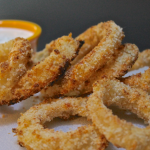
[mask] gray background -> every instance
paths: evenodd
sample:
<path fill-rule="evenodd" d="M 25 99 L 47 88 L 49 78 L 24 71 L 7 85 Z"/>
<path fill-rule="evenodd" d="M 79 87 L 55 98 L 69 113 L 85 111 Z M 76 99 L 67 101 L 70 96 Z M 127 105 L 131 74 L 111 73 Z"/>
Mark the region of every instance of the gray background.
<path fill-rule="evenodd" d="M 4 0 L 0 0 L 0 19 L 21 19 L 31 21 L 37 23 L 42 27 L 43 31 L 41 36 L 39 40 L 39 44 L 38 51 L 44 48 L 45 44 L 50 42 L 50 41 L 59 37 L 67 34 L 71 32 L 73 33 L 73 37 L 76 37 L 80 33 L 84 31 L 85 29 L 102 21 L 113 20 L 123 28 L 126 36 L 123 42 L 134 43 L 139 47 L 141 51 L 147 48 L 150 48 L 150 1 L 148 0 L 117 0 L 57 0 Z"/>

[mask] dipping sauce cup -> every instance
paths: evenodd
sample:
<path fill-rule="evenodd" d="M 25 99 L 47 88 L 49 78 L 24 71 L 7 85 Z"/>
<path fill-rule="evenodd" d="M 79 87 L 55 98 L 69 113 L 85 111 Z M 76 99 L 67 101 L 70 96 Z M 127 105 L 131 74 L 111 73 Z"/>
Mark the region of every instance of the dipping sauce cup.
<path fill-rule="evenodd" d="M 29 40 L 31 44 L 31 46 L 34 52 L 36 52 L 37 48 L 38 41 L 39 37 L 40 36 L 42 31 L 41 27 L 37 24 L 32 22 L 20 20 L 0 20 L 0 43 L 3 43 L 8 41 L 17 37 L 21 37 L 25 38 Z"/>

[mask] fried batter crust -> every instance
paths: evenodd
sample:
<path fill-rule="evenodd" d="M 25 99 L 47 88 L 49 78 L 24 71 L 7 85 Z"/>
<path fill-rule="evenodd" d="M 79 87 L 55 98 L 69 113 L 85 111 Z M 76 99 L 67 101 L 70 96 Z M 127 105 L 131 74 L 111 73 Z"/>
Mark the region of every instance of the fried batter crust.
<path fill-rule="evenodd" d="M 124 107 L 124 105 L 139 114 L 143 114 L 147 112 L 147 109 L 149 112 L 149 99 L 144 99 L 147 97 L 143 95 L 146 93 L 141 93 L 143 92 L 125 85 L 119 81 L 115 80 L 104 79 L 99 81 L 94 84 L 94 92 L 89 98 L 87 104 L 88 102 L 88 108 L 90 111 L 93 123 L 99 128 L 99 131 L 103 133 L 109 141 L 113 143 L 115 146 L 125 148 L 128 150 L 149 150 L 150 148 L 150 126 L 149 126 L 145 128 L 139 128 L 130 123 L 128 123 L 124 120 L 120 120 L 118 117 L 113 115 L 111 110 L 104 106 L 103 102 L 113 103 L 114 102 Z M 147 106 L 148 103 L 148 108 Z M 134 110 L 137 109 L 139 110 Z"/>
<path fill-rule="evenodd" d="M 75 90 L 66 94 L 68 96 L 79 96 L 87 93 L 91 93 L 93 89 L 92 90 L 92 85 L 95 81 L 105 78 L 103 77 L 112 78 L 118 78 L 124 75 L 132 66 L 137 59 L 138 55 L 138 48 L 136 45 L 132 44 L 126 44 L 121 46 L 120 47 L 120 48 L 116 50 L 115 54 L 112 57 L 107 63 L 106 65 L 94 73 L 93 74 L 89 79 L 84 82 Z M 54 97 L 58 95 L 57 91 L 58 92 L 60 90 L 61 86 L 58 84 L 54 84 L 53 86 L 49 87 L 46 89 L 42 90 L 42 95 L 45 97 Z"/>
<path fill-rule="evenodd" d="M 21 38 L 17 38 L 13 40 L 4 44 L 2 44 L 1 43 L 0 48 L 5 48 L 0 50 L 1 51 L 3 51 L 4 50 L 5 56 L 3 60 L 1 61 L 0 66 L 0 89 L 1 87 L 0 94 L 0 105 L 7 103 L 7 99 L 8 101 L 11 96 L 12 98 L 12 89 L 18 82 L 23 75 L 24 75 L 28 68 L 28 62 L 30 61 L 31 55 L 31 47 L 30 42 L 25 39 Z M 4 54 L 1 55 L 3 58 Z M 4 100 L 6 101 L 3 101 Z"/>
<path fill-rule="evenodd" d="M 5 43 L 1 44 L 0 45 L 0 63 L 8 60 L 8 57 L 14 43 L 14 40 L 11 40 Z"/>
<path fill-rule="evenodd" d="M 42 61 L 51 54 L 52 50 L 51 45 L 51 41 L 48 45 L 47 43 L 45 47 L 42 51 L 38 52 L 36 52 L 33 56 L 32 58 L 33 64 L 37 64 L 37 63 Z M 53 41 L 52 40 L 52 42 L 53 42 Z"/>
<path fill-rule="evenodd" d="M 102 24 L 101 22 L 100 27 L 99 31 L 98 29 L 99 35 L 100 38 L 101 36 L 101 39 L 98 45 L 91 51 L 78 63 L 72 67 L 66 72 L 64 78 L 60 82 L 59 84 L 55 84 L 49 89 L 52 89 L 50 94 L 47 95 L 54 95 L 52 96 L 60 95 L 64 95 L 68 93 L 69 92 L 73 92 L 79 88 L 80 88 L 80 84 L 81 85 L 87 80 L 99 69 L 103 67 L 108 60 L 112 59 L 112 55 L 114 54 L 116 50 L 119 46 L 123 37 L 124 37 L 122 30 L 119 26 L 117 26 L 113 21 L 109 21 Z M 47 88 L 45 89 L 44 89 L 43 93 L 49 93 L 45 91 L 48 89 Z"/>
<path fill-rule="evenodd" d="M 81 47 L 81 51 L 80 49 L 78 56 L 70 63 L 73 65 L 77 64 L 83 57 L 87 54 L 96 46 L 97 46 L 100 41 L 103 37 L 104 36 L 101 36 L 102 29 L 103 23 L 99 23 L 98 25 L 93 26 L 89 28 L 84 32 L 77 37 L 76 36 L 76 40 L 83 41 L 84 41 L 84 45 Z"/>
<path fill-rule="evenodd" d="M 66 150 L 104 150 L 107 146 L 107 142 L 104 136 L 96 129 L 94 125 L 83 126 L 74 131 L 65 132 L 59 131 L 55 131 L 52 129 L 48 129 L 43 127 L 43 124 L 47 121 L 51 121 L 56 117 L 64 117 L 68 118 L 71 115 L 77 115 L 86 117 L 90 117 L 90 116 L 86 107 L 87 98 L 65 98 L 63 99 L 49 99 L 31 108 L 18 119 L 18 126 L 17 128 L 12 130 L 17 134 L 18 138 L 18 143 L 21 143 L 20 144 L 28 149 L 37 150 L 50 150 L 48 149 L 55 150 L 59 150 L 57 149 Z"/>
<path fill-rule="evenodd" d="M 126 84 L 132 87 L 138 88 L 142 89 L 147 92 L 150 93 L 150 68 L 148 69 L 143 73 L 139 73 L 135 75 L 134 75 L 124 78 L 119 79 Z"/>
<path fill-rule="evenodd" d="M 102 25 L 102 28 L 101 33 L 102 39 L 98 45 L 89 53 L 78 63 L 70 70 L 66 73 L 62 82 L 62 88 L 60 92 L 61 94 L 65 94 L 73 90 L 77 87 L 83 82 L 89 78 L 93 73 L 94 72 L 101 68 L 111 57 L 114 53 L 115 49 L 119 46 L 122 40 L 123 36 L 122 29 L 118 26 L 112 21 L 108 21 Z"/>
<path fill-rule="evenodd" d="M 131 70 L 135 70 L 141 68 L 145 66 L 150 66 L 150 49 L 146 49 L 148 50 L 144 50 L 143 52 L 139 53 L 139 56 L 137 60 L 131 69 Z"/>
<path fill-rule="evenodd" d="M 84 41 L 84 44 L 81 48 L 77 56 L 71 63 L 71 65 L 75 65 L 80 60 L 89 52 L 96 46 L 97 46 L 102 37 L 101 34 L 100 34 L 103 23 L 99 23 L 98 25 L 93 26 L 89 28 L 81 34 L 75 38 L 76 40 L 80 41 Z M 34 63 L 35 64 L 36 64 L 41 61 L 43 60 L 50 55 L 51 52 L 50 43 L 48 45 L 47 43 L 45 47 L 42 51 L 35 53 L 35 54 L 32 58 L 32 59 Z"/>
<path fill-rule="evenodd" d="M 59 38 L 56 40 L 51 42 L 50 46 L 52 51 L 50 55 L 43 61 L 39 63 L 35 66 L 26 72 L 24 76 L 20 79 L 18 83 L 11 91 L 11 95 L 7 96 L 7 98 L 3 99 L 1 104 L 13 104 L 25 99 L 33 95 L 33 94 L 38 92 L 43 88 L 55 80 L 64 73 L 65 70 L 68 66 L 71 60 L 73 60 L 77 54 L 79 50 L 79 49 L 83 43 L 73 39 L 72 37 L 68 36 L 64 36 L 60 38 Z"/>
<path fill-rule="evenodd" d="M 73 91 L 67 94 L 67 95 L 71 96 L 82 95 L 87 93 L 91 93 L 93 89 L 92 86 L 92 85 L 95 81 L 100 80 L 106 77 L 111 79 L 114 78 L 118 78 L 126 74 L 128 71 L 132 66 L 137 59 L 138 57 L 138 51 L 139 51 L 137 46 L 133 44 L 126 44 L 121 46 L 119 47 L 121 48 L 117 49 L 117 50 L 110 60 L 111 61 L 108 61 L 106 65 L 100 69 L 95 72 L 91 77 L 80 85 L 76 91 Z"/>

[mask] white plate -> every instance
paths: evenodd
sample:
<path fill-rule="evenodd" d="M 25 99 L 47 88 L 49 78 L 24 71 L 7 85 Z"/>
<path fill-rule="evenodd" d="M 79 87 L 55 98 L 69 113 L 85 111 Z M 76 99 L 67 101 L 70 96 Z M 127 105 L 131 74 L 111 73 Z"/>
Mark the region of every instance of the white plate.
<path fill-rule="evenodd" d="M 17 126 L 17 120 L 20 116 L 20 113 L 23 113 L 35 104 L 40 102 L 39 98 L 36 96 L 33 97 L 28 99 L 12 106 L 1 106 L 0 109 L 0 150 L 25 150 L 25 148 L 20 147 L 17 143 L 17 138 L 12 132 L 12 128 L 16 128 Z M 63 121 L 59 119 L 53 119 L 55 120 L 48 124 L 47 124 L 49 128 L 53 128 L 56 130 L 69 131 L 70 129 L 74 130 L 79 126 L 88 124 L 89 122 L 86 121 L 86 118 L 80 118 L 82 117 L 78 118 L 73 119 L 75 120 Z M 113 110 L 114 114 L 116 114 L 121 118 L 125 119 L 130 122 L 131 122 L 137 126 L 140 127 L 144 127 L 144 121 L 140 119 L 135 115 L 127 111 L 123 110 L 121 110 L 113 106 L 111 107 Z M 126 76 L 140 72 L 142 72 L 148 68 L 146 67 L 142 68 L 137 71 L 132 71 L 132 72 L 127 74 Z M 124 150 L 120 148 L 117 148 L 111 144 L 110 143 L 107 149 L 108 150 Z"/>

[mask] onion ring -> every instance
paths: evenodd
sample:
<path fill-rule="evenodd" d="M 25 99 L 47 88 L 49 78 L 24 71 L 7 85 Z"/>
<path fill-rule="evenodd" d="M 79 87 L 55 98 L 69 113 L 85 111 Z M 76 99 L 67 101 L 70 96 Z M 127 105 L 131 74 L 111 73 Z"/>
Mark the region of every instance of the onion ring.
<path fill-rule="evenodd" d="M 54 84 L 48 91 L 52 91 L 51 92 L 49 95 L 57 96 L 61 95 L 65 95 L 69 92 L 71 92 L 78 89 L 83 82 L 84 82 L 91 77 L 91 75 L 103 66 L 111 57 L 119 46 L 123 37 L 122 29 L 118 26 L 112 21 L 108 21 L 108 22 L 102 24 L 102 25 L 101 33 L 99 28 L 99 36 L 101 36 L 102 37 L 99 44 L 91 51 L 78 63 L 72 67 L 66 72 L 64 77 L 58 84 Z M 49 88 L 48 86 L 44 91 L 46 92 L 46 90 Z"/>
<path fill-rule="evenodd" d="M 100 33 L 103 38 L 102 39 L 98 45 L 89 53 L 77 64 L 70 70 L 67 72 L 63 80 L 62 81 L 62 88 L 60 92 L 61 94 L 65 94 L 73 90 L 77 87 L 83 82 L 89 78 L 92 74 L 94 72 L 102 67 L 111 57 L 114 53 L 115 49 L 119 46 L 123 37 L 122 29 L 118 26 L 112 21 L 107 21 L 109 22 L 104 23 L 102 33 Z"/>
<path fill-rule="evenodd" d="M 81 116 L 89 116 L 89 114 L 86 108 L 86 104 L 87 100 L 86 98 L 63 98 L 65 99 L 60 99 L 52 100 L 50 99 L 39 104 L 31 108 L 25 113 L 22 115 L 18 121 L 18 127 L 15 129 L 13 129 L 13 133 L 14 131 L 18 137 L 18 141 L 21 146 L 24 146 L 28 149 L 37 150 L 50 150 L 48 149 L 55 150 L 59 150 L 57 149 L 66 150 L 86 150 L 84 149 L 91 150 L 103 150 L 107 147 L 107 142 L 105 138 L 102 134 L 98 132 L 94 125 L 83 126 L 74 131 L 70 131 L 65 133 L 61 131 L 56 131 L 56 132 L 52 129 L 44 129 L 43 125 L 46 121 L 50 121 L 54 118 L 59 116 L 62 117 L 67 117 L 71 115 L 77 115 L 77 114 Z"/>
<path fill-rule="evenodd" d="M 8 105 L 16 103 L 29 97 L 38 92 L 47 85 L 55 80 L 61 75 L 63 74 L 65 70 L 68 66 L 71 60 L 73 60 L 76 56 L 79 50 L 83 43 L 75 40 L 72 37 L 68 36 L 64 36 L 60 38 L 59 38 L 51 43 L 50 45 L 52 50 L 51 54 L 43 61 L 39 63 L 26 72 L 26 74 L 20 79 L 18 83 L 11 91 L 11 96 L 9 100 L 5 100 L 5 99 L 2 100 L 2 104 L 8 104 Z"/>
<path fill-rule="evenodd" d="M 146 49 L 148 50 L 144 50 L 143 52 L 139 53 L 139 56 L 137 60 L 131 69 L 131 70 L 135 70 L 141 68 L 145 66 L 149 66 L 150 68 L 150 49 Z"/>
<path fill-rule="evenodd" d="M 99 35 L 101 35 L 100 32 L 101 32 L 103 23 L 99 23 L 98 25 L 93 26 L 89 28 L 85 31 L 75 38 L 76 40 L 80 41 L 84 41 L 84 43 L 79 52 L 77 56 L 71 63 L 71 65 L 75 65 L 80 60 L 90 51 L 96 46 L 97 46 L 97 45 L 102 37 Z M 41 51 L 36 53 L 35 54 L 32 59 L 34 63 L 35 64 L 36 64 L 41 61 L 45 59 L 46 57 L 50 55 L 51 51 L 50 44 L 46 44 L 45 48 Z"/>
<path fill-rule="evenodd" d="M 135 89 L 130 88 L 129 86 L 125 86 L 124 84 L 119 81 L 113 80 L 106 79 L 98 81 L 94 85 L 94 93 L 89 97 L 88 104 L 88 108 L 90 111 L 93 123 L 99 128 L 99 131 L 103 133 L 109 141 L 113 143 L 115 146 L 125 148 L 128 150 L 149 150 L 150 148 L 150 126 L 149 126 L 145 128 L 139 128 L 130 123 L 128 123 L 124 120 L 120 120 L 118 117 L 113 115 L 111 110 L 110 110 L 104 106 L 103 102 L 108 101 L 121 101 L 123 106 L 124 105 L 124 101 L 125 99 L 125 103 L 129 103 L 133 106 L 127 106 L 133 109 L 134 109 L 133 105 L 140 107 L 141 111 L 141 113 L 145 113 L 144 110 L 145 110 L 144 105 L 146 106 L 147 103 L 140 106 L 141 103 L 143 99 L 141 98 L 145 98 L 145 96 L 138 93 L 139 91 Z"/>
<path fill-rule="evenodd" d="M 68 96 L 76 96 L 83 95 L 87 93 L 91 93 L 93 89 L 92 88 L 92 84 L 96 81 L 101 79 L 105 77 L 110 78 L 118 78 L 122 76 L 129 70 L 136 60 L 138 56 L 138 48 L 136 45 L 132 44 L 125 44 L 124 46 L 122 45 L 115 53 L 112 57 L 110 61 L 102 68 L 97 71 L 87 80 L 80 85 L 78 89 L 73 91 L 66 94 Z M 44 97 L 55 97 L 57 94 L 58 96 L 58 91 L 62 87 L 57 84 L 55 84 L 52 86 L 42 90 L 41 92 Z"/>
<path fill-rule="evenodd" d="M 13 88 L 18 82 L 28 69 L 28 63 L 31 57 L 31 47 L 30 42 L 25 39 L 21 38 L 17 38 L 15 39 L 10 41 L 4 44 L 1 44 L 0 47 L 2 48 L 0 52 L 0 54 L 3 54 L 0 57 L 4 57 L 3 58 L 0 63 L 0 89 L 1 87 L 0 94 L 0 105 L 5 104 L 10 102 L 8 100 L 12 97 L 12 93 L 11 92 Z M 4 53 L 1 52 L 4 50 Z M 6 99 L 5 100 L 5 101 L 2 100 Z"/>
<path fill-rule="evenodd" d="M 68 96 L 72 96 L 83 95 L 87 93 L 91 93 L 93 89 L 92 86 L 92 85 L 95 81 L 105 78 L 103 77 L 112 78 L 118 78 L 126 74 L 128 71 L 132 66 L 137 59 L 138 55 L 138 51 L 139 51 L 137 46 L 133 44 L 126 44 L 123 46 L 124 45 L 120 46 L 120 47 L 112 57 L 110 61 L 102 68 L 95 72 L 90 78 L 80 85 L 78 89 L 77 90 L 67 94 Z M 47 92 L 48 94 L 48 91 Z"/>

